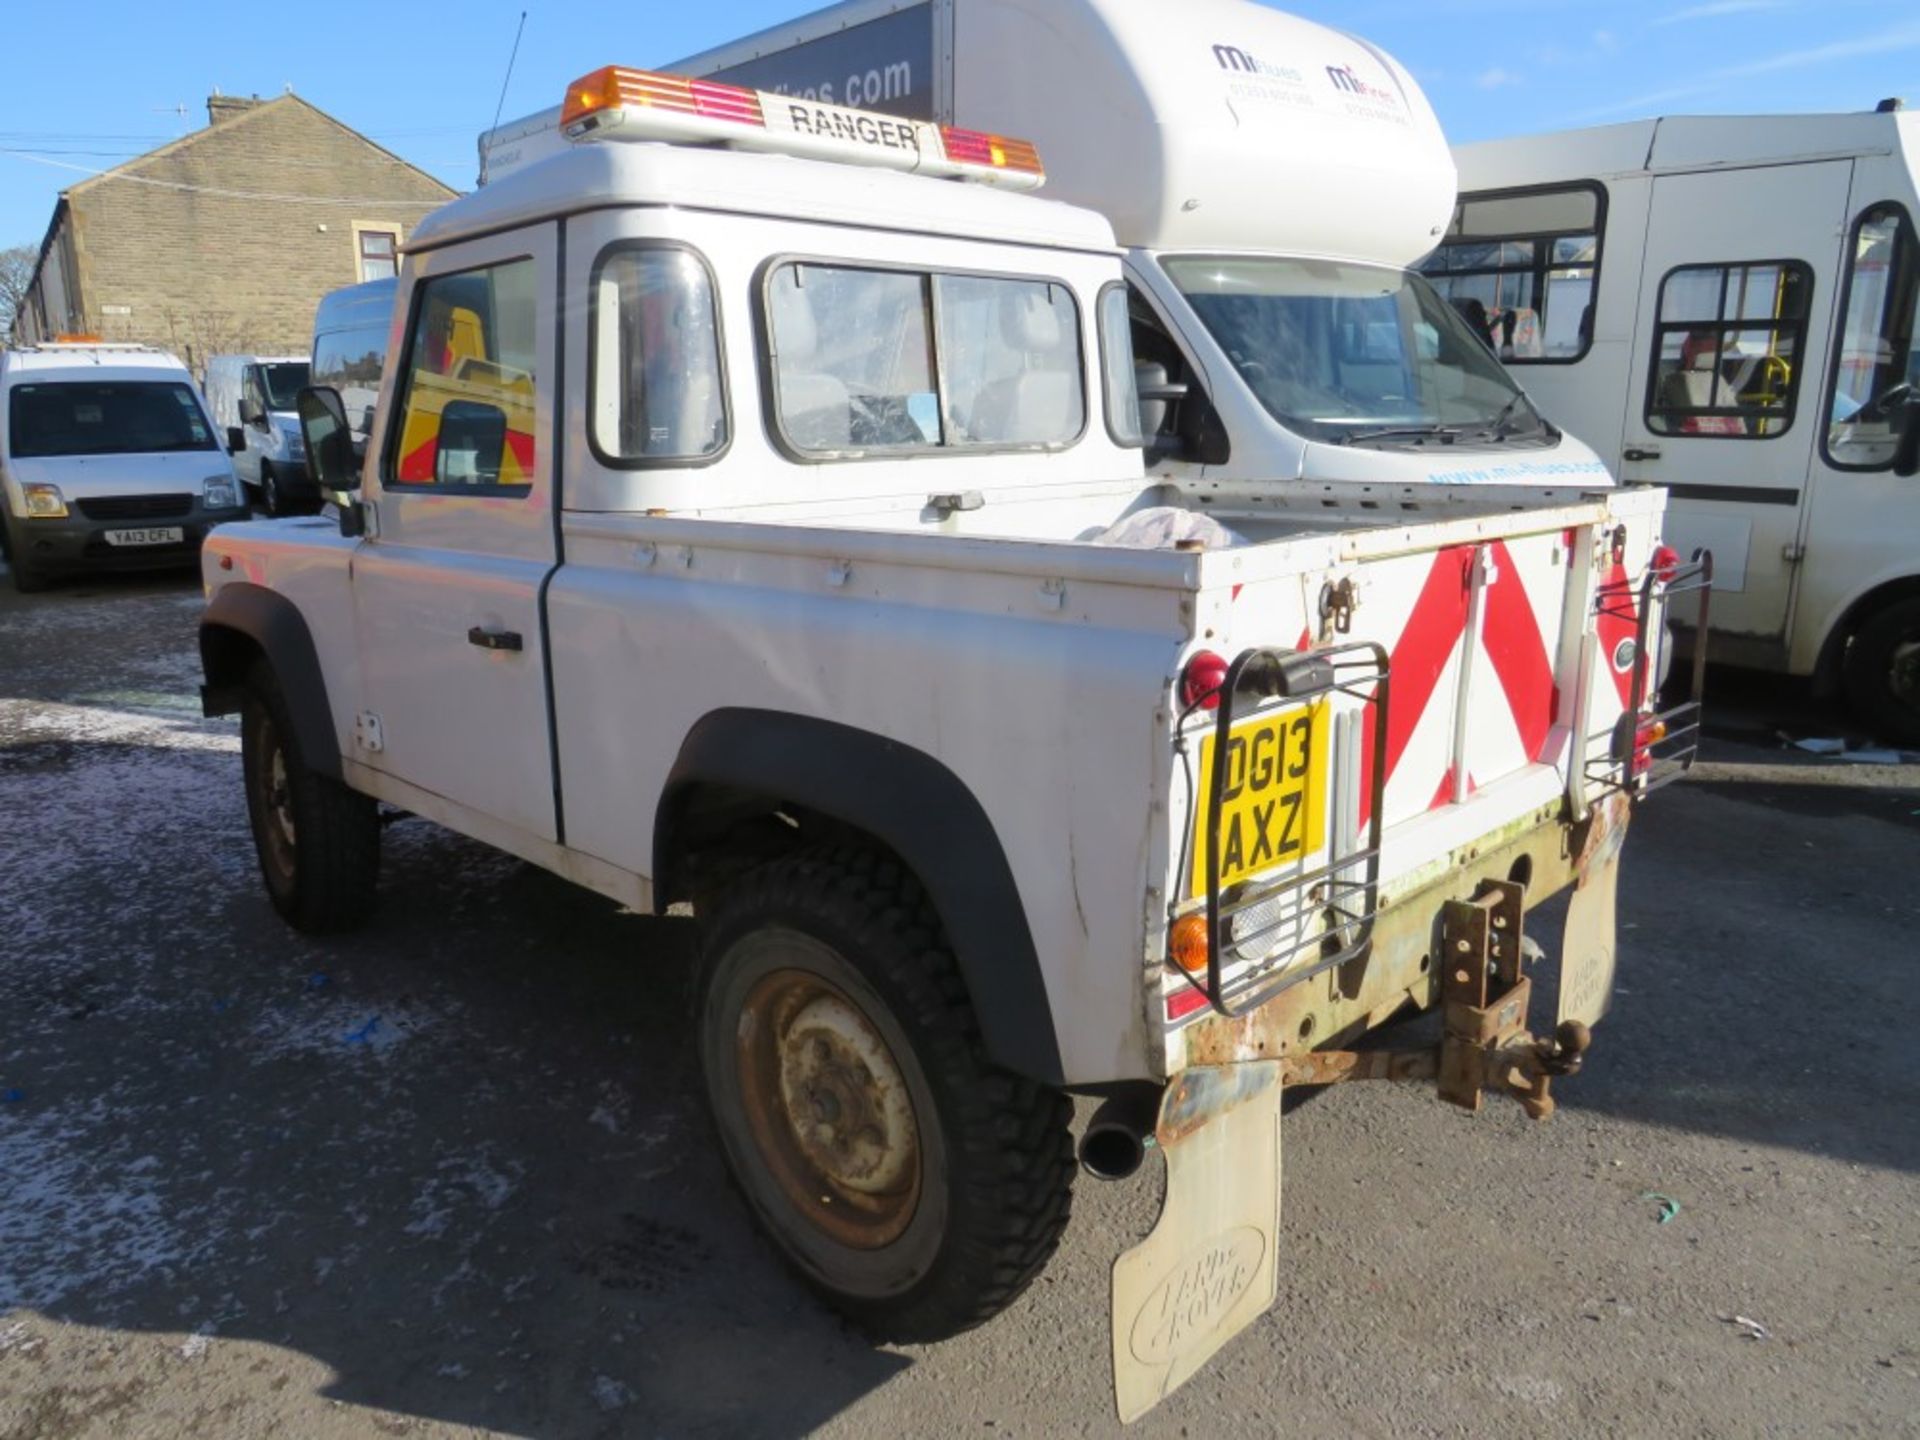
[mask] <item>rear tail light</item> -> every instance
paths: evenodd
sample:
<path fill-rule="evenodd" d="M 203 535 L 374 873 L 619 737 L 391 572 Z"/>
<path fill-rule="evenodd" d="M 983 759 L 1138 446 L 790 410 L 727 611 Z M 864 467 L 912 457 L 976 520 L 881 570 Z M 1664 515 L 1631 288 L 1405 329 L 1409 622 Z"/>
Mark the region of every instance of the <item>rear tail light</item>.
<path fill-rule="evenodd" d="M 1180 676 L 1180 691 L 1183 708 L 1190 710 L 1197 708 L 1216 711 L 1220 702 L 1220 691 L 1229 673 L 1229 663 L 1226 658 L 1211 650 L 1199 650 L 1190 657 Z"/>
<path fill-rule="evenodd" d="M 1679 553 L 1671 547 L 1663 544 L 1655 549 L 1651 558 L 1651 569 L 1658 580 L 1662 583 L 1671 583 L 1683 562 Z"/>

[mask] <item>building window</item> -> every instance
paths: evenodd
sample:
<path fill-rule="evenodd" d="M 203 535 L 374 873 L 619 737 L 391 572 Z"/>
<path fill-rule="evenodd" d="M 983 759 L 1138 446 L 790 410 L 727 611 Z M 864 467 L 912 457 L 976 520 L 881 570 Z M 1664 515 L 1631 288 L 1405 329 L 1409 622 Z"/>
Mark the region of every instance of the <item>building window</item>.
<path fill-rule="evenodd" d="M 397 229 L 382 229 L 356 226 L 355 234 L 358 256 L 359 280 L 366 281 L 392 278 L 397 275 L 397 256 L 400 234 Z"/>
<path fill-rule="evenodd" d="M 1068 286 L 1046 280 L 788 263 L 771 271 L 765 299 L 775 364 L 774 398 L 779 432 L 792 451 L 814 455 L 968 448 L 1038 448 L 1071 445 L 1085 429 L 1085 401 L 1078 307 Z"/>
<path fill-rule="evenodd" d="M 1765 439 L 1785 433 L 1793 421 L 1812 283 L 1811 270 L 1800 261 L 1760 261 L 1744 263 L 1681 266 L 1668 273 L 1661 286 L 1650 369 L 1646 421 L 1654 434 Z"/>
<path fill-rule="evenodd" d="M 1920 247 L 1911 218 L 1900 205 L 1888 202 L 1870 207 L 1856 222 L 1850 247 L 1843 312 L 1845 317 L 1831 374 L 1832 393 L 1826 445 L 1828 458 L 1836 468 L 1855 470 L 1887 469 L 1892 465 L 1903 418 L 1912 414 L 1907 401 L 1920 381 Z"/>
<path fill-rule="evenodd" d="M 388 484 L 432 486 L 444 491 L 526 492 L 535 472 L 536 267 L 531 259 L 518 259 L 474 270 L 433 277 L 418 287 L 400 384 L 396 437 L 390 436 L 384 475 Z"/>
<path fill-rule="evenodd" d="M 1461 200 L 1445 240 L 1419 267 L 1441 294 L 1484 336 L 1504 361 L 1511 363 L 1570 362 L 1583 358 L 1591 345 L 1606 203 L 1605 190 L 1596 183 L 1470 195 Z"/>

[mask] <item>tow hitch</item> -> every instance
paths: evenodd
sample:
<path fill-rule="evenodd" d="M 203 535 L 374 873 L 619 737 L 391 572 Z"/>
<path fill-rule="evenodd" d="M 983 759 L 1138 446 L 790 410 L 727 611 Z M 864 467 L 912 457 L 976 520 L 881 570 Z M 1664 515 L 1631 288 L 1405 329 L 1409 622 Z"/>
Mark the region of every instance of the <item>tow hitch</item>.
<path fill-rule="evenodd" d="M 1531 1118 L 1543 1119 L 1553 1114 L 1552 1079 L 1577 1073 L 1591 1041 L 1590 1026 L 1575 1017 L 1562 1020 L 1551 1037 L 1537 1039 L 1527 1028 L 1532 996 L 1529 947 L 1523 936 L 1524 887 L 1516 882 L 1488 880 L 1474 899 L 1446 901 L 1441 920 L 1443 1039 L 1437 1049 L 1402 1051 L 1316 1051 L 1282 1060 L 1283 1084 L 1324 1085 L 1359 1079 L 1436 1080 L 1440 1099 L 1476 1111 L 1489 1091 L 1514 1097 Z"/>
<path fill-rule="evenodd" d="M 1149 1132 L 1167 1162 L 1166 1196 L 1159 1220 L 1147 1237 L 1115 1260 L 1111 1314 L 1115 1393 L 1120 1419 L 1129 1422 L 1157 1404 L 1266 1310 L 1276 1297 L 1281 1173 L 1280 1098 L 1287 1085 L 1324 1085 L 1362 1079 L 1435 1081 L 1441 1099 L 1475 1111 L 1489 1092 L 1511 1096 L 1536 1120 L 1553 1113 L 1552 1080 L 1578 1071 L 1611 990 L 1614 944 L 1613 919 L 1620 826 L 1598 829 L 1569 907 L 1560 986 L 1560 1020 L 1551 1037 L 1537 1037 L 1528 1030 L 1534 949 L 1523 936 L 1525 887 L 1517 882 L 1487 879 L 1472 900 L 1445 901 L 1440 919 L 1443 1038 L 1437 1046 L 1416 1050 L 1325 1050 L 1183 1070 L 1161 1095 L 1158 1111 L 1133 1118 L 1141 1142 Z M 1087 1159 L 1095 1174 L 1131 1174 L 1138 1160 L 1130 1147 L 1109 1168 Z"/>

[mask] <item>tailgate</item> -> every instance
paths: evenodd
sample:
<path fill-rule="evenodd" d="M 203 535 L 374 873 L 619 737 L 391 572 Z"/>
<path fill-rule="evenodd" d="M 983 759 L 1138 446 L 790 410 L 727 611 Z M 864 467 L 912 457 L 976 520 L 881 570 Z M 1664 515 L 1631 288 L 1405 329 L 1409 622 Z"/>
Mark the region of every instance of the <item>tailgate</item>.
<path fill-rule="evenodd" d="M 1214 1003 L 1236 1011 L 1363 948 L 1374 915 L 1435 872 L 1510 827 L 1581 816 L 1599 793 L 1644 782 L 1644 764 L 1616 751 L 1623 716 L 1645 709 L 1663 627 L 1655 614 L 1662 588 L 1646 584 L 1665 498 L 1661 491 L 1620 491 L 1571 504 L 1330 536 L 1315 565 L 1285 573 L 1284 544 L 1206 556 L 1198 629 L 1203 644 L 1231 661 L 1226 704 L 1192 706 L 1177 723 L 1174 816 L 1186 818 L 1168 908 L 1177 951 L 1182 915 L 1205 915 Z M 1228 583 L 1214 585 L 1214 561 Z"/>

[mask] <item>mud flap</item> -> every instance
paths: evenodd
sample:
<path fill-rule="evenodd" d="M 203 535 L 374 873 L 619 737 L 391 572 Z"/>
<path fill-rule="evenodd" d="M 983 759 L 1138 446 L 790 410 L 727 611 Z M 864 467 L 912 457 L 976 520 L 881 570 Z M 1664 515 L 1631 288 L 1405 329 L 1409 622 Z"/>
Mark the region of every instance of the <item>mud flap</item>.
<path fill-rule="evenodd" d="M 1576 1020 L 1591 1027 L 1607 1014 L 1613 990 L 1616 955 L 1616 912 L 1619 854 L 1617 846 L 1601 863 L 1591 868 L 1570 897 L 1564 928 L 1558 1006 L 1558 1021 Z"/>
<path fill-rule="evenodd" d="M 1158 1222 L 1145 1240 L 1116 1259 L 1112 1277 L 1112 1332 L 1115 1393 L 1119 1418 L 1128 1423 L 1146 1412 L 1200 1369 L 1219 1349 L 1268 1309 L 1276 1296 L 1281 1180 L 1279 1062 L 1257 1061 L 1222 1067 L 1196 1067 L 1182 1073 L 1164 1096 L 1155 1137 L 1167 1160 L 1166 1197 Z"/>

